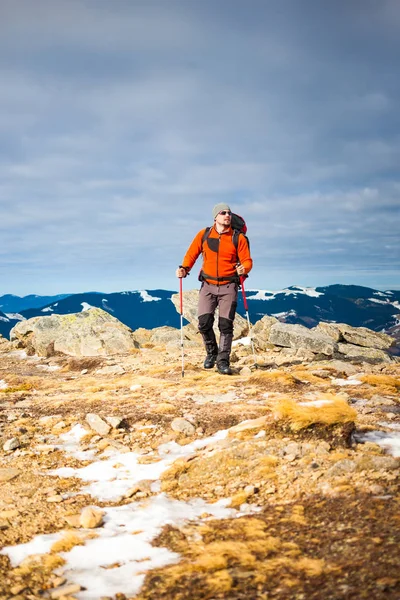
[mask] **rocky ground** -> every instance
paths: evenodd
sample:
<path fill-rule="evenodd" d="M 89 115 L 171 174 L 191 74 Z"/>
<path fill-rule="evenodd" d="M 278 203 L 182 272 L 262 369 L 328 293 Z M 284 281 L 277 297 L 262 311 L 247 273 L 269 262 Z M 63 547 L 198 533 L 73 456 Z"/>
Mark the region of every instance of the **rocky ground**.
<path fill-rule="evenodd" d="M 257 369 L 247 347 L 236 348 L 231 378 L 202 370 L 203 350 L 194 344 L 185 349 L 185 377 L 181 376 L 180 347 L 151 344 L 121 356 L 88 358 L 40 358 L 4 347 L 0 355 L 0 547 L 0 599 L 87 598 L 189 599 L 289 598 L 294 599 L 396 599 L 400 598 L 399 511 L 400 362 L 377 365 L 328 360 L 276 367 L 270 354 L 258 352 Z"/>

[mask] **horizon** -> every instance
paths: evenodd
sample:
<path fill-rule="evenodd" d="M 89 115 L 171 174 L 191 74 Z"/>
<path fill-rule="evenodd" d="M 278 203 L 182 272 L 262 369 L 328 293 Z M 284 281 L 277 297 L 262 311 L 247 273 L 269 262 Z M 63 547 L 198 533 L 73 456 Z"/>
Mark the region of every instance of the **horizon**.
<path fill-rule="evenodd" d="M 0 298 L 8 295 L 18 298 L 24 298 L 29 296 L 42 297 L 49 297 L 62 295 L 65 296 L 69 296 L 94 293 L 95 294 L 114 294 L 132 292 L 148 291 L 148 292 L 160 290 L 160 291 L 175 292 L 177 293 L 180 290 L 169 288 L 156 288 L 147 288 L 129 289 L 108 291 L 86 290 L 85 291 L 69 292 L 41 293 L 40 294 L 32 293 L 22 295 L 14 294 L 10 292 L 0 293 Z M 306 289 L 315 289 L 339 285 L 340 286 L 351 286 L 368 288 L 383 292 L 394 291 L 400 291 L 400 287 L 394 288 L 388 288 L 382 289 L 369 286 L 365 286 L 357 284 L 343 284 L 337 282 L 333 284 L 317 286 L 306 286 L 298 284 L 294 284 L 277 289 L 267 288 L 258 288 L 246 286 L 245 291 L 248 292 L 254 292 L 265 291 L 274 293 L 295 287 Z"/>
<path fill-rule="evenodd" d="M 174 274 L 196 232 L 212 224 L 212 206 L 223 201 L 246 219 L 254 264 L 250 284 L 256 289 L 283 289 L 300 280 L 304 287 L 323 287 L 341 281 L 343 285 L 358 285 L 384 291 L 400 289 L 400 164 L 400 3 L 396 0 L 322 3 L 317 0 L 277 2 L 273 0 L 220 0 L 168 0 L 113 0 L 2 0 L 0 8 L 0 183 L 0 287 L 23 296 L 35 288 L 43 295 L 56 295 L 60 289 L 80 290 L 102 288 L 106 290 L 170 289 L 178 286 Z M 189 285 L 198 285 L 193 271 Z"/>

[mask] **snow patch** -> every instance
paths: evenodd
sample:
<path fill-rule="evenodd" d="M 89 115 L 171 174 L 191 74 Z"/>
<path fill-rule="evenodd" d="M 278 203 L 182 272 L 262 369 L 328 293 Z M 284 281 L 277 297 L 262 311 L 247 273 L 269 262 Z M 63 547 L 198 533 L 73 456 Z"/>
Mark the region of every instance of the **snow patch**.
<path fill-rule="evenodd" d="M 144 303 L 145 302 L 156 301 L 160 301 L 161 299 L 162 298 L 152 296 L 145 290 L 141 290 L 137 292 L 140 294 L 140 295 Z"/>
<path fill-rule="evenodd" d="M 390 429 L 396 430 L 400 430 L 400 423 L 384 422 L 383 420 L 382 422 L 378 422 L 378 425 Z"/>
<path fill-rule="evenodd" d="M 128 505 L 105 509 L 104 526 L 96 530 L 97 538 L 87 540 L 84 546 L 76 546 L 69 551 L 59 554 L 67 561 L 63 568 L 63 575 L 69 580 L 80 585 L 86 589 L 73 595 L 80 600 L 96 600 L 101 596 L 114 597 L 119 591 L 131 597 L 138 593 L 145 578 L 146 571 L 179 562 L 180 555 L 165 548 L 152 546 L 151 542 L 161 531 L 164 526 L 169 524 L 179 526 L 189 520 L 200 519 L 205 512 L 211 517 L 221 519 L 235 516 L 237 511 L 225 507 L 227 500 L 209 504 L 200 499 L 184 502 L 168 498 L 165 494 L 161 494 L 144 503 L 132 503 Z M 38 536 L 26 544 L 6 547 L 0 552 L 9 556 L 13 566 L 17 566 L 26 557 L 35 554 L 49 552 L 53 543 L 62 537 L 64 532 Z"/>
<path fill-rule="evenodd" d="M 270 300 L 275 299 L 275 293 L 270 291 L 264 290 L 258 290 L 256 294 L 253 296 L 248 296 L 247 299 L 250 300 Z M 249 294 L 250 290 L 248 290 Z"/>
<path fill-rule="evenodd" d="M 360 385 L 363 383 L 362 382 L 356 379 L 351 379 L 331 378 L 331 383 L 340 386 L 356 385 Z"/>
<path fill-rule="evenodd" d="M 69 551 L 60 553 L 66 562 L 63 568 L 63 575 L 70 581 L 81 585 L 85 589 L 74 595 L 80 600 L 95 600 L 104 595 L 112 597 L 120 591 L 129 596 L 137 594 L 142 586 L 147 571 L 178 562 L 180 555 L 165 548 L 152 546 L 151 543 L 166 524 L 179 526 L 189 520 L 215 518 L 219 519 L 235 517 L 259 509 L 246 504 L 239 511 L 227 507 L 231 498 L 222 499 L 210 505 L 198 498 L 185 502 L 169 498 L 166 494 L 161 493 L 146 500 L 135 502 L 122 506 L 105 508 L 104 525 L 96 530 L 97 538 L 85 540 L 85 546 L 76 546 Z M 81 469 L 58 469 L 51 474 L 69 477 L 73 475 L 92 483 L 85 489 L 92 495 L 104 500 L 113 500 L 140 479 L 153 479 L 152 491 L 159 492 L 160 486 L 159 477 L 177 458 L 190 455 L 195 451 L 226 437 L 228 430 L 223 430 L 208 438 L 183 446 L 173 442 L 161 445 L 158 450 L 160 460 L 151 464 L 138 464 L 139 455 L 134 453 L 118 454 L 116 450 L 113 457 L 106 460 L 98 460 Z M 2 548 L 1 553 L 9 556 L 14 567 L 30 555 L 49 553 L 53 543 L 63 537 L 65 531 L 56 533 L 36 536 L 30 543 Z M 90 459 L 90 452 L 76 452 L 80 442 L 88 431 L 78 423 L 59 438 L 62 444 L 56 447 L 81 458 Z"/>
<path fill-rule="evenodd" d="M 392 456 L 396 457 L 400 457 L 400 433 L 387 433 L 383 431 L 376 430 L 376 431 L 367 432 L 362 434 L 357 434 L 356 438 L 357 442 L 372 442 L 378 445 L 388 451 Z"/>
<path fill-rule="evenodd" d="M 332 404 L 334 402 L 331 400 L 311 400 L 313 401 L 301 402 L 297 403 L 302 406 L 311 406 L 320 407 L 328 404 Z"/>
<path fill-rule="evenodd" d="M 251 337 L 247 336 L 239 339 L 232 342 L 232 346 L 234 347 L 240 345 L 247 346 L 251 346 Z"/>
<path fill-rule="evenodd" d="M 91 483 L 83 489 L 83 493 L 87 493 L 101 500 L 117 500 L 136 483 L 144 479 L 156 481 L 167 468 L 178 458 L 191 455 L 195 451 L 226 437 L 228 430 L 222 430 L 210 437 L 195 441 L 185 446 L 181 446 L 175 442 L 164 444 L 159 447 L 159 459 L 155 456 L 156 463 L 144 464 L 139 463 L 140 454 L 134 452 L 122 453 L 112 449 L 106 451 L 102 456 L 109 458 L 102 460 L 97 460 L 86 466 L 81 468 L 62 467 L 52 471 L 48 474 L 63 477 L 76 477 Z M 89 460 L 94 456 L 95 450 L 79 451 L 79 441 L 88 432 L 80 425 L 75 425 L 70 431 L 59 437 L 64 444 L 56 446 L 81 460 Z M 108 483 L 112 481 L 112 486 Z"/>
<path fill-rule="evenodd" d="M 297 314 L 295 310 L 291 309 L 291 310 L 284 312 L 276 313 L 272 313 L 271 317 L 272 316 L 274 316 L 278 318 L 280 317 L 283 318 L 289 316 L 297 316 Z"/>
<path fill-rule="evenodd" d="M 35 366 L 37 368 L 44 371 L 55 371 L 60 369 L 61 367 L 57 365 L 49 365 L 43 364 L 39 364 Z"/>
<path fill-rule="evenodd" d="M 108 300 L 103 298 L 102 301 L 101 300 L 103 306 L 106 311 L 114 313 L 116 311 L 109 305 Z"/>
<path fill-rule="evenodd" d="M 92 308 L 94 308 L 94 307 L 86 302 L 83 302 L 81 303 L 82 309 L 81 313 L 82 312 L 86 311 Z"/>
<path fill-rule="evenodd" d="M 295 286 L 295 289 L 291 289 L 285 288 L 281 290 L 277 291 L 264 290 L 260 290 L 253 296 L 249 296 L 247 300 L 274 300 L 278 295 L 285 294 L 286 296 L 302 294 L 312 297 L 317 297 L 325 295 L 321 292 L 317 292 L 315 288 L 309 287 Z"/>
<path fill-rule="evenodd" d="M 26 318 L 20 314 L 18 313 L 5 313 L 8 318 L 10 319 L 22 321 L 27 319 Z"/>
<path fill-rule="evenodd" d="M 386 300 L 382 300 L 375 298 L 369 298 L 368 301 L 386 305 L 390 303 L 389 302 L 386 298 Z"/>
<path fill-rule="evenodd" d="M 9 387 L 7 383 L 4 380 L 0 380 L 0 389 L 4 389 L 3 390 L 8 388 Z"/>
<path fill-rule="evenodd" d="M 25 350 L 18 350 L 16 351 L 12 352 L 11 351 L 10 356 L 13 356 L 18 359 L 26 359 L 28 356 Z M 30 358 L 32 358 L 31 356 Z"/>

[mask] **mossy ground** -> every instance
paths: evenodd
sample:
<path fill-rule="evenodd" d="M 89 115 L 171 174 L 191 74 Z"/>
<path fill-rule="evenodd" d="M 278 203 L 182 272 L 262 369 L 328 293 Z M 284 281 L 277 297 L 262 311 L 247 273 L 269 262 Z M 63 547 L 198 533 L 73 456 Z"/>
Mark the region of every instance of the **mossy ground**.
<path fill-rule="evenodd" d="M 154 453 L 162 442 L 174 441 L 182 445 L 251 419 L 260 419 L 253 429 L 232 429 L 227 439 L 185 461 L 176 461 L 162 478 L 162 486 L 169 495 L 186 501 L 199 496 L 211 503 L 228 496 L 236 508 L 247 502 L 261 512 L 233 519 L 188 523 L 180 528 L 166 527 L 155 542 L 182 554 L 180 563 L 147 574 L 139 600 L 176 600 L 278 598 L 293 600 L 322 600 L 396 599 L 400 597 L 399 524 L 398 480 L 396 471 L 367 470 L 329 475 L 335 464 L 383 454 L 376 445 L 352 446 L 351 437 L 355 419 L 359 427 L 372 428 L 387 415 L 377 406 L 372 414 L 355 413 L 350 400 L 385 396 L 397 407 L 400 365 L 386 365 L 383 371 L 369 371 L 361 375 L 362 385 L 343 388 L 330 379 L 313 375 L 306 365 L 267 370 L 257 369 L 250 375 L 223 376 L 202 370 L 203 351 L 192 349 L 186 356 L 185 377 L 181 378 L 180 351 L 156 346 L 120 358 L 71 359 L 59 357 L 37 361 L 4 354 L 0 356 L 0 376 L 9 386 L 0 394 L 0 419 L 3 441 L 15 436 L 22 439 L 21 454 L 1 453 L 1 467 L 13 467 L 21 471 L 17 478 L 0 485 L 0 510 L 17 510 L 8 526 L 0 532 L 3 545 L 27 542 L 37 534 L 58 531 L 66 527 L 65 516 L 76 514 L 84 506 L 94 503 L 94 499 L 79 492 L 82 481 L 49 477 L 45 471 L 62 466 L 80 466 L 84 464 L 58 451 L 40 455 L 31 450 L 40 436 L 45 438 L 60 419 L 66 424 L 58 432 L 66 432 L 76 422 L 84 423 L 87 412 L 125 416 L 125 428 L 110 432 L 109 443 L 123 443 L 132 450 L 143 452 L 142 462 L 157 460 Z M 41 559 L 30 560 L 13 570 L 7 557 L 0 555 L 0 600 L 7 600 L 17 594 L 18 600 L 39 600 L 53 585 L 53 569 L 63 563 L 57 552 L 83 540 L 73 533 Z M 197 430 L 190 439 L 170 429 L 172 419 L 189 415 Z M 297 404 L 310 398 L 335 400 L 330 410 L 303 409 Z M 119 375 L 97 375 L 97 368 L 121 364 L 126 372 Z M 55 505 L 46 501 L 52 492 L 73 495 Z M 58 371 L 39 371 L 38 364 L 60 366 Z M 52 415 L 55 420 L 44 425 L 39 418 Z M 81 443 L 89 445 L 93 436 L 89 434 Z M 334 377 L 343 376 L 324 365 Z"/>
<path fill-rule="evenodd" d="M 137 600 L 203 600 L 220 599 L 239 600 L 277 598 L 288 600 L 360 600 L 397 600 L 400 595 L 400 560 L 398 549 L 400 542 L 399 516 L 400 502 L 397 498 L 375 499 L 361 494 L 352 499 L 312 497 L 301 506 L 296 504 L 266 505 L 262 513 L 232 521 L 210 521 L 204 525 L 188 525 L 180 529 L 166 528 L 156 543 L 170 548 L 185 556 L 180 563 L 152 573 L 146 577 L 145 585 Z M 382 510 L 386 515 L 382 523 Z"/>

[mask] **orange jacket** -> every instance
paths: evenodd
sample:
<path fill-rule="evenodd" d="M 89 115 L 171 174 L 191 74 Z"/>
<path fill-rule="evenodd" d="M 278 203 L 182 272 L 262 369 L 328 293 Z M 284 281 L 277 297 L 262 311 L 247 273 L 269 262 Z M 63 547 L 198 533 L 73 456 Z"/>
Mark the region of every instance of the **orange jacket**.
<path fill-rule="evenodd" d="M 220 285 L 228 282 L 233 277 L 237 276 L 236 265 L 239 263 L 243 265 L 245 269 L 245 275 L 250 272 L 253 263 L 250 254 L 248 242 L 246 238 L 243 234 L 239 234 L 237 251 L 232 240 L 233 232 L 232 227 L 220 234 L 216 230 L 214 225 L 210 231 L 207 239 L 202 244 L 202 239 L 206 230 L 202 229 L 194 238 L 183 260 L 182 265 L 188 272 L 192 268 L 200 254 L 203 253 L 203 260 L 202 271 L 204 275 L 204 280 L 211 284 Z"/>

